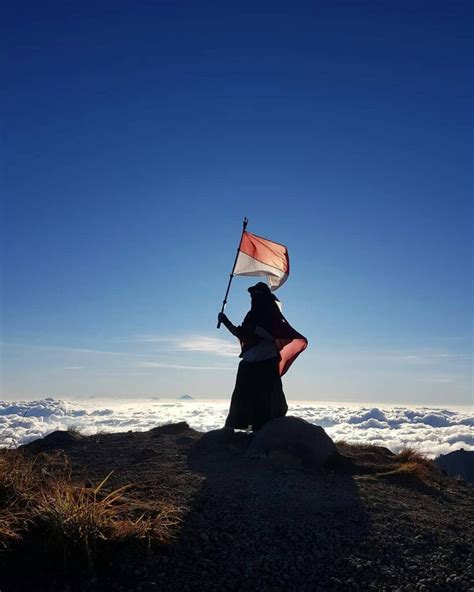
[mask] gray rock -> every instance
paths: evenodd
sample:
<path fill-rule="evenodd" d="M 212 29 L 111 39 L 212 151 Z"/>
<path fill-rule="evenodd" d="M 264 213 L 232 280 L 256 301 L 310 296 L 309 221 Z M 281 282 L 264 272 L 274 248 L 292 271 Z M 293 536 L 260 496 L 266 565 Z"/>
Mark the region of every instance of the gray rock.
<path fill-rule="evenodd" d="M 202 455 L 219 456 L 220 454 L 229 455 L 239 454 L 244 452 L 252 438 L 251 435 L 241 432 L 236 432 L 231 428 L 224 428 L 213 430 L 202 435 L 192 448 L 193 455 Z"/>
<path fill-rule="evenodd" d="M 301 467 L 302 463 L 302 458 L 283 450 L 275 449 L 268 452 L 268 458 L 272 464 L 282 467 L 297 469 Z"/>
<path fill-rule="evenodd" d="M 234 437 L 234 433 L 233 429 L 223 428 L 222 429 L 212 430 L 204 434 L 196 443 L 194 447 L 195 451 L 202 452 L 215 452 L 227 448 L 232 442 Z"/>
<path fill-rule="evenodd" d="M 320 467 L 333 455 L 337 454 L 337 450 L 333 441 L 326 433 L 322 427 L 314 425 L 300 418 L 288 416 L 269 421 L 256 433 L 247 451 L 247 455 L 254 458 L 265 458 L 272 460 L 281 456 L 285 461 L 285 465 L 288 465 L 288 454 L 300 460 L 305 466 Z"/>
<path fill-rule="evenodd" d="M 58 449 L 67 449 L 83 440 L 83 436 L 77 432 L 72 430 L 73 431 L 56 431 L 49 434 L 43 438 L 34 441 L 20 447 L 33 453 L 45 452 Z"/>

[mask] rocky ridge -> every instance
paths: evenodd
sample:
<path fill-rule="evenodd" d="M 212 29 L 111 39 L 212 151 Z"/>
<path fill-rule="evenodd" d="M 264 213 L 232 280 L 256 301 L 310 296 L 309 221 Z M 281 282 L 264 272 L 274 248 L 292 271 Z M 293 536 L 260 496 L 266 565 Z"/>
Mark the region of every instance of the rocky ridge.
<path fill-rule="evenodd" d="M 112 470 L 110 488 L 133 482 L 133 496 L 145 507 L 162 498 L 184 509 L 182 522 L 168 542 L 145 549 L 134 545 L 119 549 L 105 563 L 98 565 L 93 579 L 84 582 L 76 573 L 72 579 L 55 572 L 42 579 L 33 563 L 28 577 L 26 569 L 13 578 L 8 561 L 3 560 L 0 582 L 2 592 L 22 590 L 109 590 L 147 592 L 154 590 L 189 592 L 207 590 L 235 592 L 273 591 L 374 590 L 400 592 L 462 590 L 474 591 L 472 550 L 474 516 L 473 487 L 442 475 L 432 462 L 417 468 L 416 462 L 394 455 L 385 448 L 339 443 L 335 454 L 328 449 L 325 463 L 308 463 L 308 450 L 282 446 L 268 450 L 258 444 L 259 435 L 223 430 L 202 434 L 181 423 L 138 433 L 104 434 L 91 437 L 51 435 L 24 448 L 34 455 L 60 447 L 68 457 L 76 480 L 100 480 Z M 35 588 L 31 588 L 33 574 Z"/>

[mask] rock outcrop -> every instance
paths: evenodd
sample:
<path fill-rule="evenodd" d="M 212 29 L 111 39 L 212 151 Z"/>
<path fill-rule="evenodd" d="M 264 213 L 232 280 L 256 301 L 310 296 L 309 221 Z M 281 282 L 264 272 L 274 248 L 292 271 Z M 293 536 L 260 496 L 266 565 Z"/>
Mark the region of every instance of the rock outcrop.
<path fill-rule="evenodd" d="M 224 455 L 243 453 L 246 449 L 251 441 L 253 436 L 245 432 L 236 432 L 231 428 L 224 428 L 209 431 L 203 434 L 193 447 L 193 455 L 219 457 Z"/>
<path fill-rule="evenodd" d="M 41 452 L 45 452 L 62 449 L 66 449 L 76 444 L 82 440 L 83 436 L 74 430 L 66 431 L 59 430 L 53 432 L 42 438 L 27 444 L 20 447 L 32 453 L 36 454 Z"/>
<path fill-rule="evenodd" d="M 321 467 L 331 458 L 338 454 L 336 446 L 333 441 L 326 433 L 322 427 L 314 425 L 300 418 L 289 416 L 268 421 L 256 434 L 247 450 L 247 456 L 254 458 L 266 458 L 278 464 L 301 465 L 317 468 Z"/>
<path fill-rule="evenodd" d="M 468 451 L 461 449 L 444 455 L 441 455 L 435 459 L 435 463 L 448 475 L 454 478 L 460 478 L 469 483 L 474 483 L 474 451 Z"/>
<path fill-rule="evenodd" d="M 63 476 L 63 466 L 80 492 L 104 482 L 104 494 L 125 488 L 116 510 L 128 520 L 159 525 L 163 518 L 167 539 L 158 541 L 128 535 L 124 529 L 126 540 L 101 539 L 93 548 L 94 572 L 86 571 L 82 546 L 61 543 L 72 539 L 43 538 L 47 528 L 40 523 L 33 529 L 21 526 L 21 537 L 8 552 L 0 551 L 0 587 L 3 592 L 66 590 L 130 590 L 180 592 L 222 591 L 227 592 L 289 591 L 308 592 L 343 592 L 350 590 L 403 592 L 414 591 L 453 592 L 471 589 L 474 508 L 472 487 L 435 471 L 421 458 L 392 454 L 388 449 L 367 444 L 338 443 L 339 463 L 332 463 L 335 446 L 322 428 L 291 416 L 271 421 L 255 434 L 225 428 L 201 434 L 184 422 L 159 426 L 146 432 L 103 433 L 82 437 L 74 431 L 58 432 L 31 444 L 27 449 L 63 448 L 64 454 L 40 455 L 39 460 L 26 459 L 26 466 L 38 474 L 39 497 L 47 479 Z M 8 474 L 5 487 L 0 492 L 0 543 L 6 504 L 10 499 Z M 25 461 L 5 449 L 4 456 L 16 463 Z M 64 549 L 80 551 L 73 563 Z M 325 466 L 316 470 L 297 470 L 300 465 Z M 31 503 L 32 488 L 25 488 L 27 506 Z"/>

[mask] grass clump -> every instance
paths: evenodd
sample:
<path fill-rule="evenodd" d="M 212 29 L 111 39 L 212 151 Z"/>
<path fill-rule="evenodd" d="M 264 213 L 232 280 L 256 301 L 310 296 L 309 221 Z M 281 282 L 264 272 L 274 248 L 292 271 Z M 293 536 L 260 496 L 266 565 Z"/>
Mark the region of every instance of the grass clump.
<path fill-rule="evenodd" d="M 106 493 L 103 489 L 111 474 L 95 487 L 80 485 L 75 485 L 68 480 L 57 480 L 49 483 L 47 488 L 41 488 L 34 510 L 37 519 L 52 540 L 61 543 L 69 543 L 81 546 L 90 558 L 92 545 L 99 540 L 108 540 L 115 524 L 124 512 L 123 493 L 131 486 L 125 486 Z"/>
<path fill-rule="evenodd" d="M 404 448 L 393 457 L 394 465 L 392 469 L 385 472 L 381 475 L 391 478 L 398 478 L 431 487 L 436 484 L 440 472 L 435 463 L 414 447 L 409 446 Z"/>
<path fill-rule="evenodd" d="M 404 464 L 405 463 L 410 463 L 429 467 L 433 464 L 431 460 L 413 446 L 406 446 L 397 454 L 395 456 L 394 460 L 398 463 Z"/>
<path fill-rule="evenodd" d="M 36 540 L 44 553 L 63 559 L 66 550 L 73 559 L 87 558 L 88 566 L 93 565 L 97 548 L 112 543 L 145 539 L 148 544 L 154 540 L 162 542 L 173 537 L 176 526 L 180 523 L 182 510 L 169 504 L 155 502 L 153 506 L 143 507 L 129 494 L 133 488 L 132 483 L 114 489 L 109 486 L 110 472 L 98 485 L 92 485 L 88 482 L 75 483 L 70 465 L 64 454 L 40 454 L 32 457 L 15 450 L 0 450 L 0 548 L 7 549 L 23 543 L 34 546 Z"/>
<path fill-rule="evenodd" d="M 84 435 L 79 425 L 75 424 L 69 424 L 67 427 L 67 432 L 71 434 L 76 437 L 83 437 Z"/>
<path fill-rule="evenodd" d="M 12 542 L 20 540 L 22 533 L 25 529 L 31 516 L 28 510 L 29 502 L 33 495 L 34 483 L 32 462 L 24 462 L 17 452 L 2 448 L 0 452 L 0 548 L 7 548 Z"/>
<path fill-rule="evenodd" d="M 410 486 L 424 485 L 432 488 L 438 481 L 440 472 L 435 463 L 414 447 L 410 446 L 405 447 L 399 452 L 395 454 L 385 447 L 362 443 L 352 443 L 345 440 L 337 440 L 336 445 L 339 453 L 350 461 L 353 474 L 366 475 L 371 475 L 375 478 L 384 478 Z"/>

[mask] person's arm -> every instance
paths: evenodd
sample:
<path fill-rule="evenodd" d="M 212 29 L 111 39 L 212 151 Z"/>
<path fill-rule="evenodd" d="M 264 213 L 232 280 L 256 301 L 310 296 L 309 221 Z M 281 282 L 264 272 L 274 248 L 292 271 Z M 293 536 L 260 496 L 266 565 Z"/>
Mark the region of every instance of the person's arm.
<path fill-rule="evenodd" d="M 240 339 L 250 337 L 254 332 L 246 325 L 235 326 L 224 313 L 219 313 L 218 317 L 218 321 L 223 324 L 224 324 L 227 329 L 235 336 Z"/>
<path fill-rule="evenodd" d="M 224 325 L 234 336 L 239 337 L 239 332 L 238 327 L 236 327 L 222 311 L 218 315 L 218 321 Z"/>

